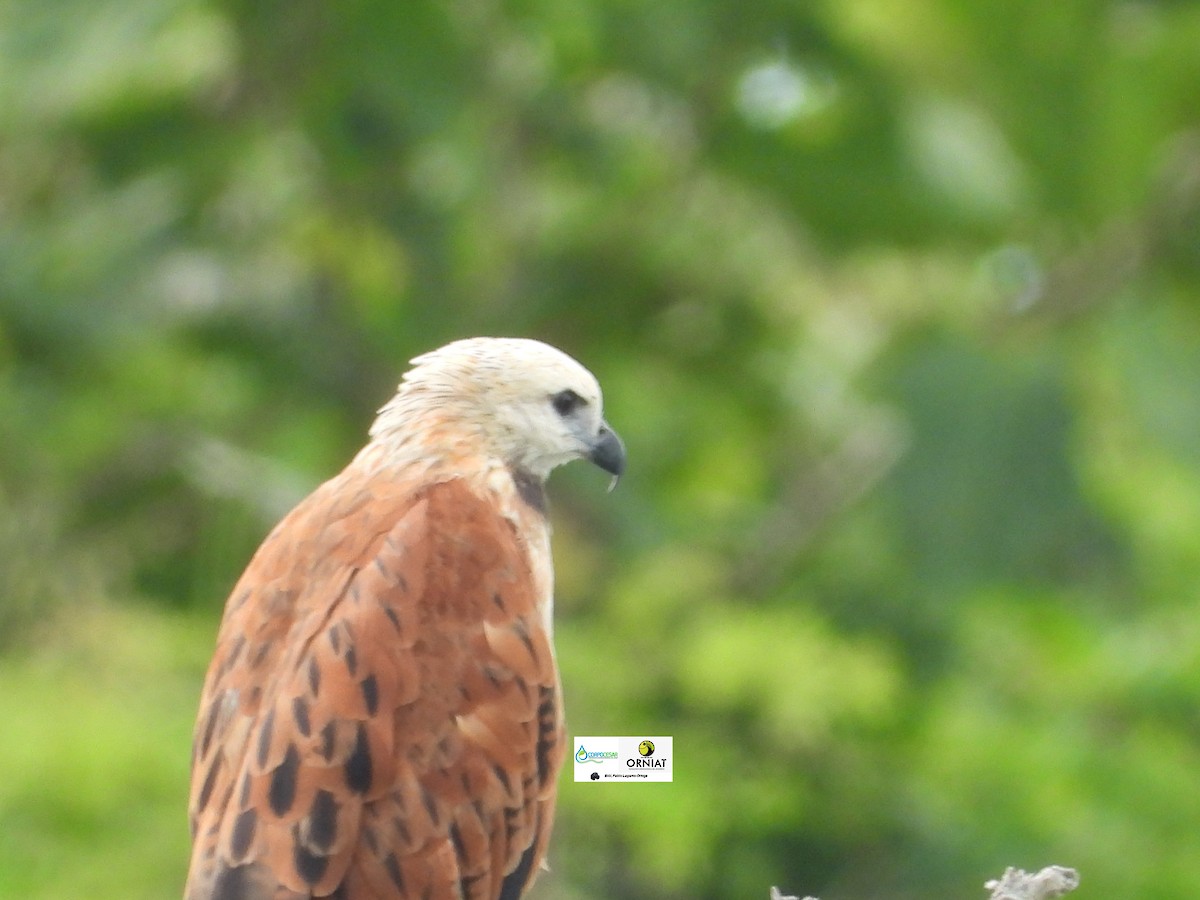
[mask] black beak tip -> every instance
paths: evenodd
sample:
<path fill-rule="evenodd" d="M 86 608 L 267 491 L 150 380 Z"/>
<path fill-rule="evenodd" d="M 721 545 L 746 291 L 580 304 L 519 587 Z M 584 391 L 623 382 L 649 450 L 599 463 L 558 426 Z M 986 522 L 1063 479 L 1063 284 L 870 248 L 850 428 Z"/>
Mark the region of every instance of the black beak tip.
<path fill-rule="evenodd" d="M 591 462 L 603 470 L 618 478 L 623 474 L 626 464 L 626 454 L 624 445 L 619 436 L 610 428 L 605 425 L 601 429 L 588 457 Z"/>

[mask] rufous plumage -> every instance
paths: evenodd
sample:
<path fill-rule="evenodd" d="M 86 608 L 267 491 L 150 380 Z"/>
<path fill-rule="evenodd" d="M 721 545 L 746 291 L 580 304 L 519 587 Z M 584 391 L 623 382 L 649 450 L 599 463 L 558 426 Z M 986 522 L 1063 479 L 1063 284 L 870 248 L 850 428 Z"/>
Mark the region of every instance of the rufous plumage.
<path fill-rule="evenodd" d="M 478 338 L 458 341 L 417 358 L 370 430 L 370 440 L 347 467 L 300 503 L 266 538 L 229 597 L 203 690 L 195 731 L 189 813 L 194 843 L 184 900 L 296 900 L 331 896 L 348 900 L 516 900 L 527 892 L 543 860 L 554 814 L 556 780 L 564 750 L 562 699 L 552 641 L 553 576 L 543 483 L 553 468 L 584 457 L 617 477 L 625 465 L 624 445 L 603 419 L 601 391 L 593 375 L 566 354 L 534 340 Z"/>

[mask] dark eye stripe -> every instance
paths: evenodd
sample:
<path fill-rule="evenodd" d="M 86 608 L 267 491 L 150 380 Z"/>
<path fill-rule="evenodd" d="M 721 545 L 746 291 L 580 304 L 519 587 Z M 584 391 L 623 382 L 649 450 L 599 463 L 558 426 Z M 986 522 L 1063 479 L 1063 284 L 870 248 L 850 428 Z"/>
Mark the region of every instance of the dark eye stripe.
<path fill-rule="evenodd" d="M 561 416 L 567 416 L 579 408 L 586 405 L 587 401 L 582 398 L 571 389 L 566 389 L 556 394 L 551 397 L 551 402 L 557 413 Z"/>

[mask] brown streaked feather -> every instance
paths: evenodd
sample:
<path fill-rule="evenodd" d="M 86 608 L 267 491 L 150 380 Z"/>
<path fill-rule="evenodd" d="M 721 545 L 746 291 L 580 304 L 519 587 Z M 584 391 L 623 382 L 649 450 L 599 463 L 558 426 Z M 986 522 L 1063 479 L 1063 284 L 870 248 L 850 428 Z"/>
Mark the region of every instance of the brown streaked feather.
<path fill-rule="evenodd" d="M 186 900 L 252 900 L 335 896 L 349 900 L 519 897 L 545 852 L 562 749 L 561 704 L 551 644 L 544 628 L 529 541 L 496 504 L 459 479 L 422 486 L 382 479 L 353 464 L 298 506 L 267 538 L 230 596 L 205 686 L 195 731 L 190 819 L 195 840 Z"/>

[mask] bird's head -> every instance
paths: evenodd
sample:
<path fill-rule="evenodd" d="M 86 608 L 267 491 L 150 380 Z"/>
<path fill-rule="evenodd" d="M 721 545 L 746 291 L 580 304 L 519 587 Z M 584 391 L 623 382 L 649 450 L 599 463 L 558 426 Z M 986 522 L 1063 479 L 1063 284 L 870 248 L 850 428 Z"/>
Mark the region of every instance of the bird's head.
<path fill-rule="evenodd" d="M 393 436 L 421 441 L 428 451 L 443 446 L 452 454 L 454 441 L 465 440 L 514 469 L 543 480 L 554 467 L 584 457 L 616 477 L 624 471 L 625 453 L 621 440 L 603 419 L 601 388 L 592 374 L 570 356 L 542 342 L 527 339 L 475 338 L 456 341 L 412 360 L 413 368 L 406 373 L 396 396 L 382 409 L 370 433 L 377 439 Z"/>

